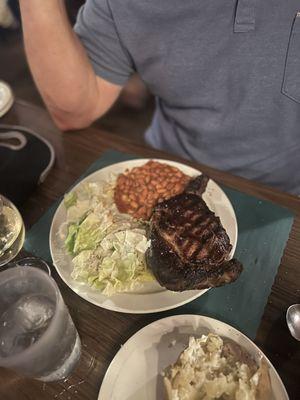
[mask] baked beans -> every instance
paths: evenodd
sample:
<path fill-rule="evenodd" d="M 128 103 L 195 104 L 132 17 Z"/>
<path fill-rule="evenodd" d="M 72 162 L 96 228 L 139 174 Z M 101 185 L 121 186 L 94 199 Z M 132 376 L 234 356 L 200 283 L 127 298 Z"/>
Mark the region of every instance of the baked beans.
<path fill-rule="evenodd" d="M 114 199 L 119 211 L 123 213 L 127 213 L 138 219 L 148 220 L 151 215 L 153 207 L 158 203 L 182 192 L 191 178 L 181 172 L 178 168 L 162 163 L 150 160 L 142 166 L 128 170 L 118 176 L 114 194 Z"/>

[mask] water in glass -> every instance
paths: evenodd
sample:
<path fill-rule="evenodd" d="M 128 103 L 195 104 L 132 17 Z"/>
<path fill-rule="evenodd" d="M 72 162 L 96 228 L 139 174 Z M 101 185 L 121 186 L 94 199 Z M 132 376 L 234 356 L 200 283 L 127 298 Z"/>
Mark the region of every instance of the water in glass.
<path fill-rule="evenodd" d="M 16 267 L 0 273 L 0 366 L 14 369 L 24 375 L 31 376 L 44 381 L 51 381 L 63 379 L 69 375 L 79 359 L 81 347 L 78 334 L 54 280 L 43 271 L 30 267 Z"/>

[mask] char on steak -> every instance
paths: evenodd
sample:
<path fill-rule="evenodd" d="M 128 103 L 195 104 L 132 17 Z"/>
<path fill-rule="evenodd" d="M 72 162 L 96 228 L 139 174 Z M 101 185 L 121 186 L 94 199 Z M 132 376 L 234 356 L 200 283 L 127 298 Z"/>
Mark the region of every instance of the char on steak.
<path fill-rule="evenodd" d="M 205 191 L 208 180 L 206 176 L 200 175 L 189 183 L 184 192 L 160 203 L 154 208 L 150 223 L 150 246 L 146 253 L 147 266 L 152 270 L 156 278 L 161 285 L 172 291 L 180 291 L 194 289 L 201 289 L 219 286 L 235 281 L 242 271 L 242 264 L 235 259 L 228 260 L 232 247 L 228 236 L 219 219 L 208 207 L 202 197 L 203 192 Z"/>

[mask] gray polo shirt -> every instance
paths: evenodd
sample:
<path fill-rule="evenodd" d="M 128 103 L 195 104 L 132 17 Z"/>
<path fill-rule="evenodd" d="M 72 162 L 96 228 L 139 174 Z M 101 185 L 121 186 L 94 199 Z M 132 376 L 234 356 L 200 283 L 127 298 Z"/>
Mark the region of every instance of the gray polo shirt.
<path fill-rule="evenodd" d="M 300 0 L 105 0 L 87 0 L 87 4 L 80 9 L 75 29 L 87 52 L 97 75 L 113 83 L 124 85 L 133 72 L 137 72 L 157 99 L 157 106 L 153 121 L 146 134 L 146 139 L 152 146 L 172 152 L 187 158 L 291 192 L 300 194 L 300 12 Z"/>

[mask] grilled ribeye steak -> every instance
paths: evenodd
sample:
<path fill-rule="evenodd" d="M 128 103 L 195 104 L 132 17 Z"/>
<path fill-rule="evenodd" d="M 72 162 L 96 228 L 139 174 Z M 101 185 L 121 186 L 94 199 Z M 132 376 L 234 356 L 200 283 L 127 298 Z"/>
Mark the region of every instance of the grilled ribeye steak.
<path fill-rule="evenodd" d="M 194 289 L 201 289 L 218 286 L 235 281 L 242 271 L 242 264 L 235 259 L 227 261 L 232 248 L 229 238 L 218 217 L 210 210 L 201 196 L 205 190 L 208 180 L 206 176 L 200 175 L 189 183 L 184 192 L 158 204 L 154 209 L 150 222 L 150 246 L 146 253 L 147 264 L 161 285 L 172 291 L 180 291 Z"/>

